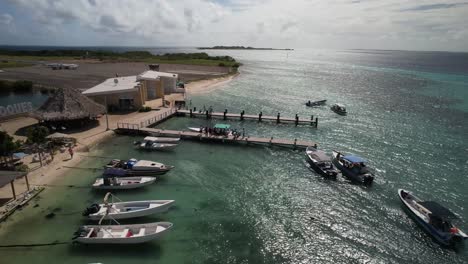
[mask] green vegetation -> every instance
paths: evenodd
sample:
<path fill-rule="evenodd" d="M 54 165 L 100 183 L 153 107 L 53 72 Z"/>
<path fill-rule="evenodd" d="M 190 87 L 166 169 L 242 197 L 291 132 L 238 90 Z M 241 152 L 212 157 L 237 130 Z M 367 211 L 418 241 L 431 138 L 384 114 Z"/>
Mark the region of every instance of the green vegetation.
<path fill-rule="evenodd" d="M 21 141 L 14 141 L 13 137 L 12 137 L 5 132 L 4 131 L 0 131 L 0 164 L 3 164 L 0 167 L 10 167 L 13 160 L 12 156 L 14 152 L 18 151 L 21 145 Z"/>
<path fill-rule="evenodd" d="M 0 94 L 8 93 L 12 92 L 19 93 L 27 93 L 32 92 L 33 84 L 31 81 L 22 81 L 24 80 L 17 81 L 11 82 L 13 81 L 0 80 Z"/>
<path fill-rule="evenodd" d="M 229 67 L 236 65 L 240 65 L 235 59 L 229 56 L 211 56 L 204 52 L 194 53 L 168 53 L 160 55 L 154 55 L 147 51 L 131 51 L 119 53 L 110 51 L 74 50 L 49 50 L 31 51 L 9 50 L 0 50 L 0 57 L 7 59 L 16 59 L 36 61 L 42 60 L 44 61 L 93 59 L 103 61 L 127 62 L 129 61 L 134 62 L 157 63 L 182 64 L 218 66 L 217 65 L 222 62 Z"/>
<path fill-rule="evenodd" d="M 197 49 L 204 50 L 208 49 L 227 50 L 295 50 L 286 48 L 284 49 L 270 48 L 257 48 L 253 47 L 237 46 L 215 46 L 213 47 L 200 47 Z"/>
<path fill-rule="evenodd" d="M 21 62 L 12 61 L 8 60 L 1 60 L 0 63 L 0 69 L 8 68 L 12 68 L 21 67 L 31 66 L 32 64 Z"/>
<path fill-rule="evenodd" d="M 41 126 L 35 126 L 30 128 L 29 128 L 26 133 L 27 133 L 27 141 L 28 143 L 37 144 L 41 144 L 46 143 L 47 139 L 45 138 L 49 135 L 49 131 L 47 127 Z"/>

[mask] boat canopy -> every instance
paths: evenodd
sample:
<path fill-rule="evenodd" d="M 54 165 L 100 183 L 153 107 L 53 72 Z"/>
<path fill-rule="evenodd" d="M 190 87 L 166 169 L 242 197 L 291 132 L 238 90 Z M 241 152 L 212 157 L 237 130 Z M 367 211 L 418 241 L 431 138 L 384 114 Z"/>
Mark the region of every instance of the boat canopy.
<path fill-rule="evenodd" d="M 342 158 L 346 160 L 347 160 L 352 163 L 363 163 L 367 162 L 366 160 L 358 156 L 350 155 L 346 155 Z"/>
<path fill-rule="evenodd" d="M 230 125 L 226 124 L 217 124 L 213 127 L 215 128 L 222 129 L 229 129 L 230 127 Z"/>
<path fill-rule="evenodd" d="M 439 217 L 445 219 L 455 219 L 457 218 L 455 214 L 453 213 L 448 209 L 444 207 L 436 202 L 432 201 L 425 201 L 423 202 L 419 202 L 419 203 L 430 211 L 431 211 L 433 217 L 434 216 Z"/>

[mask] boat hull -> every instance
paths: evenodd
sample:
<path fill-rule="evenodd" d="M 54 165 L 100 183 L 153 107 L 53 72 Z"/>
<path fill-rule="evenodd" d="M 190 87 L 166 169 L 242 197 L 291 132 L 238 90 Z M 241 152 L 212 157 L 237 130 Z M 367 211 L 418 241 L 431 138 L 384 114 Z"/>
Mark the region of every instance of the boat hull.
<path fill-rule="evenodd" d="M 154 214 L 166 212 L 167 210 L 175 204 L 175 200 L 163 200 L 165 201 L 157 200 L 150 201 L 132 202 L 125 202 L 115 203 L 112 205 L 119 206 L 128 208 L 133 207 L 144 206 L 152 204 L 155 204 L 159 206 L 145 208 L 140 210 L 136 210 L 121 212 L 111 212 L 107 215 L 105 211 L 100 211 L 100 212 L 88 215 L 89 220 L 95 220 L 97 221 L 101 219 L 125 219 L 142 217 Z M 105 208 L 105 204 L 100 204 L 100 208 Z M 104 214 L 106 216 L 103 218 Z"/>
<path fill-rule="evenodd" d="M 172 228 L 172 223 L 166 222 L 159 222 L 157 223 L 147 224 L 125 225 L 94 225 L 82 226 L 81 229 L 90 230 L 91 228 L 96 229 L 118 230 L 119 231 L 125 232 L 126 229 L 137 229 L 146 228 L 144 229 L 156 228 L 155 232 L 142 236 L 138 235 L 127 237 L 118 236 L 114 235 L 109 235 L 106 237 L 89 237 L 83 236 L 75 237 L 72 241 L 83 244 L 137 244 L 150 242 L 150 241 L 161 238 L 164 235 Z M 157 226 L 160 225 L 160 229 L 158 232 Z"/>
<path fill-rule="evenodd" d="M 313 161 L 312 161 L 310 157 L 306 154 L 306 159 L 311 168 L 317 173 L 324 177 L 332 179 L 336 179 L 337 177 L 337 172 L 332 173 L 328 173 L 320 167 Z"/>
<path fill-rule="evenodd" d="M 152 184 L 156 181 L 156 177 L 122 177 L 117 179 L 122 184 L 118 185 L 104 185 L 104 183 L 103 178 L 98 178 L 94 184 L 93 183 L 93 187 L 94 189 L 105 190 L 113 190 L 134 189 L 144 187 Z M 140 182 L 135 182 L 138 181 Z M 134 182 L 136 183 L 131 183 Z"/>
<path fill-rule="evenodd" d="M 398 193 L 400 200 L 402 203 L 405 210 L 410 217 L 427 233 L 439 243 L 445 246 L 453 246 L 453 241 L 451 240 L 452 236 L 448 235 L 445 233 L 440 232 L 435 228 L 419 216 L 406 200 L 404 199 L 402 195 L 402 191 L 409 192 L 399 188 Z"/>

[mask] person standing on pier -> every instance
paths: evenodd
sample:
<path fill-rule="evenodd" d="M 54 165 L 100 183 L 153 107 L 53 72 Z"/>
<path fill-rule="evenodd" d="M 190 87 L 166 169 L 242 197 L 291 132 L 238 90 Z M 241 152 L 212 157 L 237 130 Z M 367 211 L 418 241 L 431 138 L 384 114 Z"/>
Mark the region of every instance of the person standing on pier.
<path fill-rule="evenodd" d="M 73 159 L 74 152 L 72 147 L 70 146 L 68 150 L 69 153 L 71 157 L 69 158 L 72 159 Z"/>

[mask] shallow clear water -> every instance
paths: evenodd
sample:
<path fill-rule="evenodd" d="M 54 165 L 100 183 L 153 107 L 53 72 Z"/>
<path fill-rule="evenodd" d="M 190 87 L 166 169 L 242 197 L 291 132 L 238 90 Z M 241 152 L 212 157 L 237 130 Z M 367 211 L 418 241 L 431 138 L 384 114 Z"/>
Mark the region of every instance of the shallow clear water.
<path fill-rule="evenodd" d="M 132 157 L 156 160 L 177 166 L 163 180 L 145 189 L 116 193 L 123 200 L 144 199 L 176 199 L 177 207 L 163 215 L 135 220 L 140 223 L 161 220 L 174 222 L 174 228 L 163 240 L 142 246 L 120 247 L 105 246 L 97 247 L 66 245 L 22 249 L 0 248 L 4 263 L 48 263 L 52 260 L 61 263 L 281 263 L 466 263 L 468 259 L 466 249 L 459 252 L 442 248 L 420 229 L 403 211 L 396 193 L 398 188 L 405 188 L 413 191 L 421 197 L 441 202 L 461 217 L 461 229 L 468 230 L 467 192 L 468 120 L 467 75 L 466 54 L 453 55 L 444 53 L 315 51 L 210 51 L 234 56 L 244 63 L 239 77 L 214 93 L 191 96 L 193 107 L 213 106 L 215 110 L 222 111 L 256 113 L 309 116 L 319 116 L 319 128 L 267 123 L 176 118 L 163 123 L 159 127 L 175 129 L 217 123 L 228 123 L 252 136 L 307 139 L 318 142 L 320 148 L 330 152 L 334 149 L 365 156 L 376 173 L 376 183 L 370 188 L 353 185 L 340 178 L 336 181 L 326 180 L 307 169 L 302 152 L 275 148 L 182 142 L 175 151 L 166 153 L 142 152 L 133 149 L 131 142 L 140 138 L 119 136 L 101 144 L 88 155 L 93 156 L 125 158 Z M 32 205 L 14 214 L 7 222 L 0 225 L 0 238 L 3 244 L 46 242 L 69 240 L 77 227 L 85 222 L 79 213 L 87 204 L 99 200 L 105 194 L 78 187 L 90 185 L 99 172 L 74 169 L 41 195 Z M 329 103 L 340 102 L 347 106 L 349 114 L 345 117 L 334 114 L 327 107 L 307 108 L 303 105 L 309 99 L 327 99 Z M 98 167 L 106 163 L 107 158 L 86 158 L 80 167 Z M 60 208 L 52 220 L 44 217 L 55 208 Z"/>

